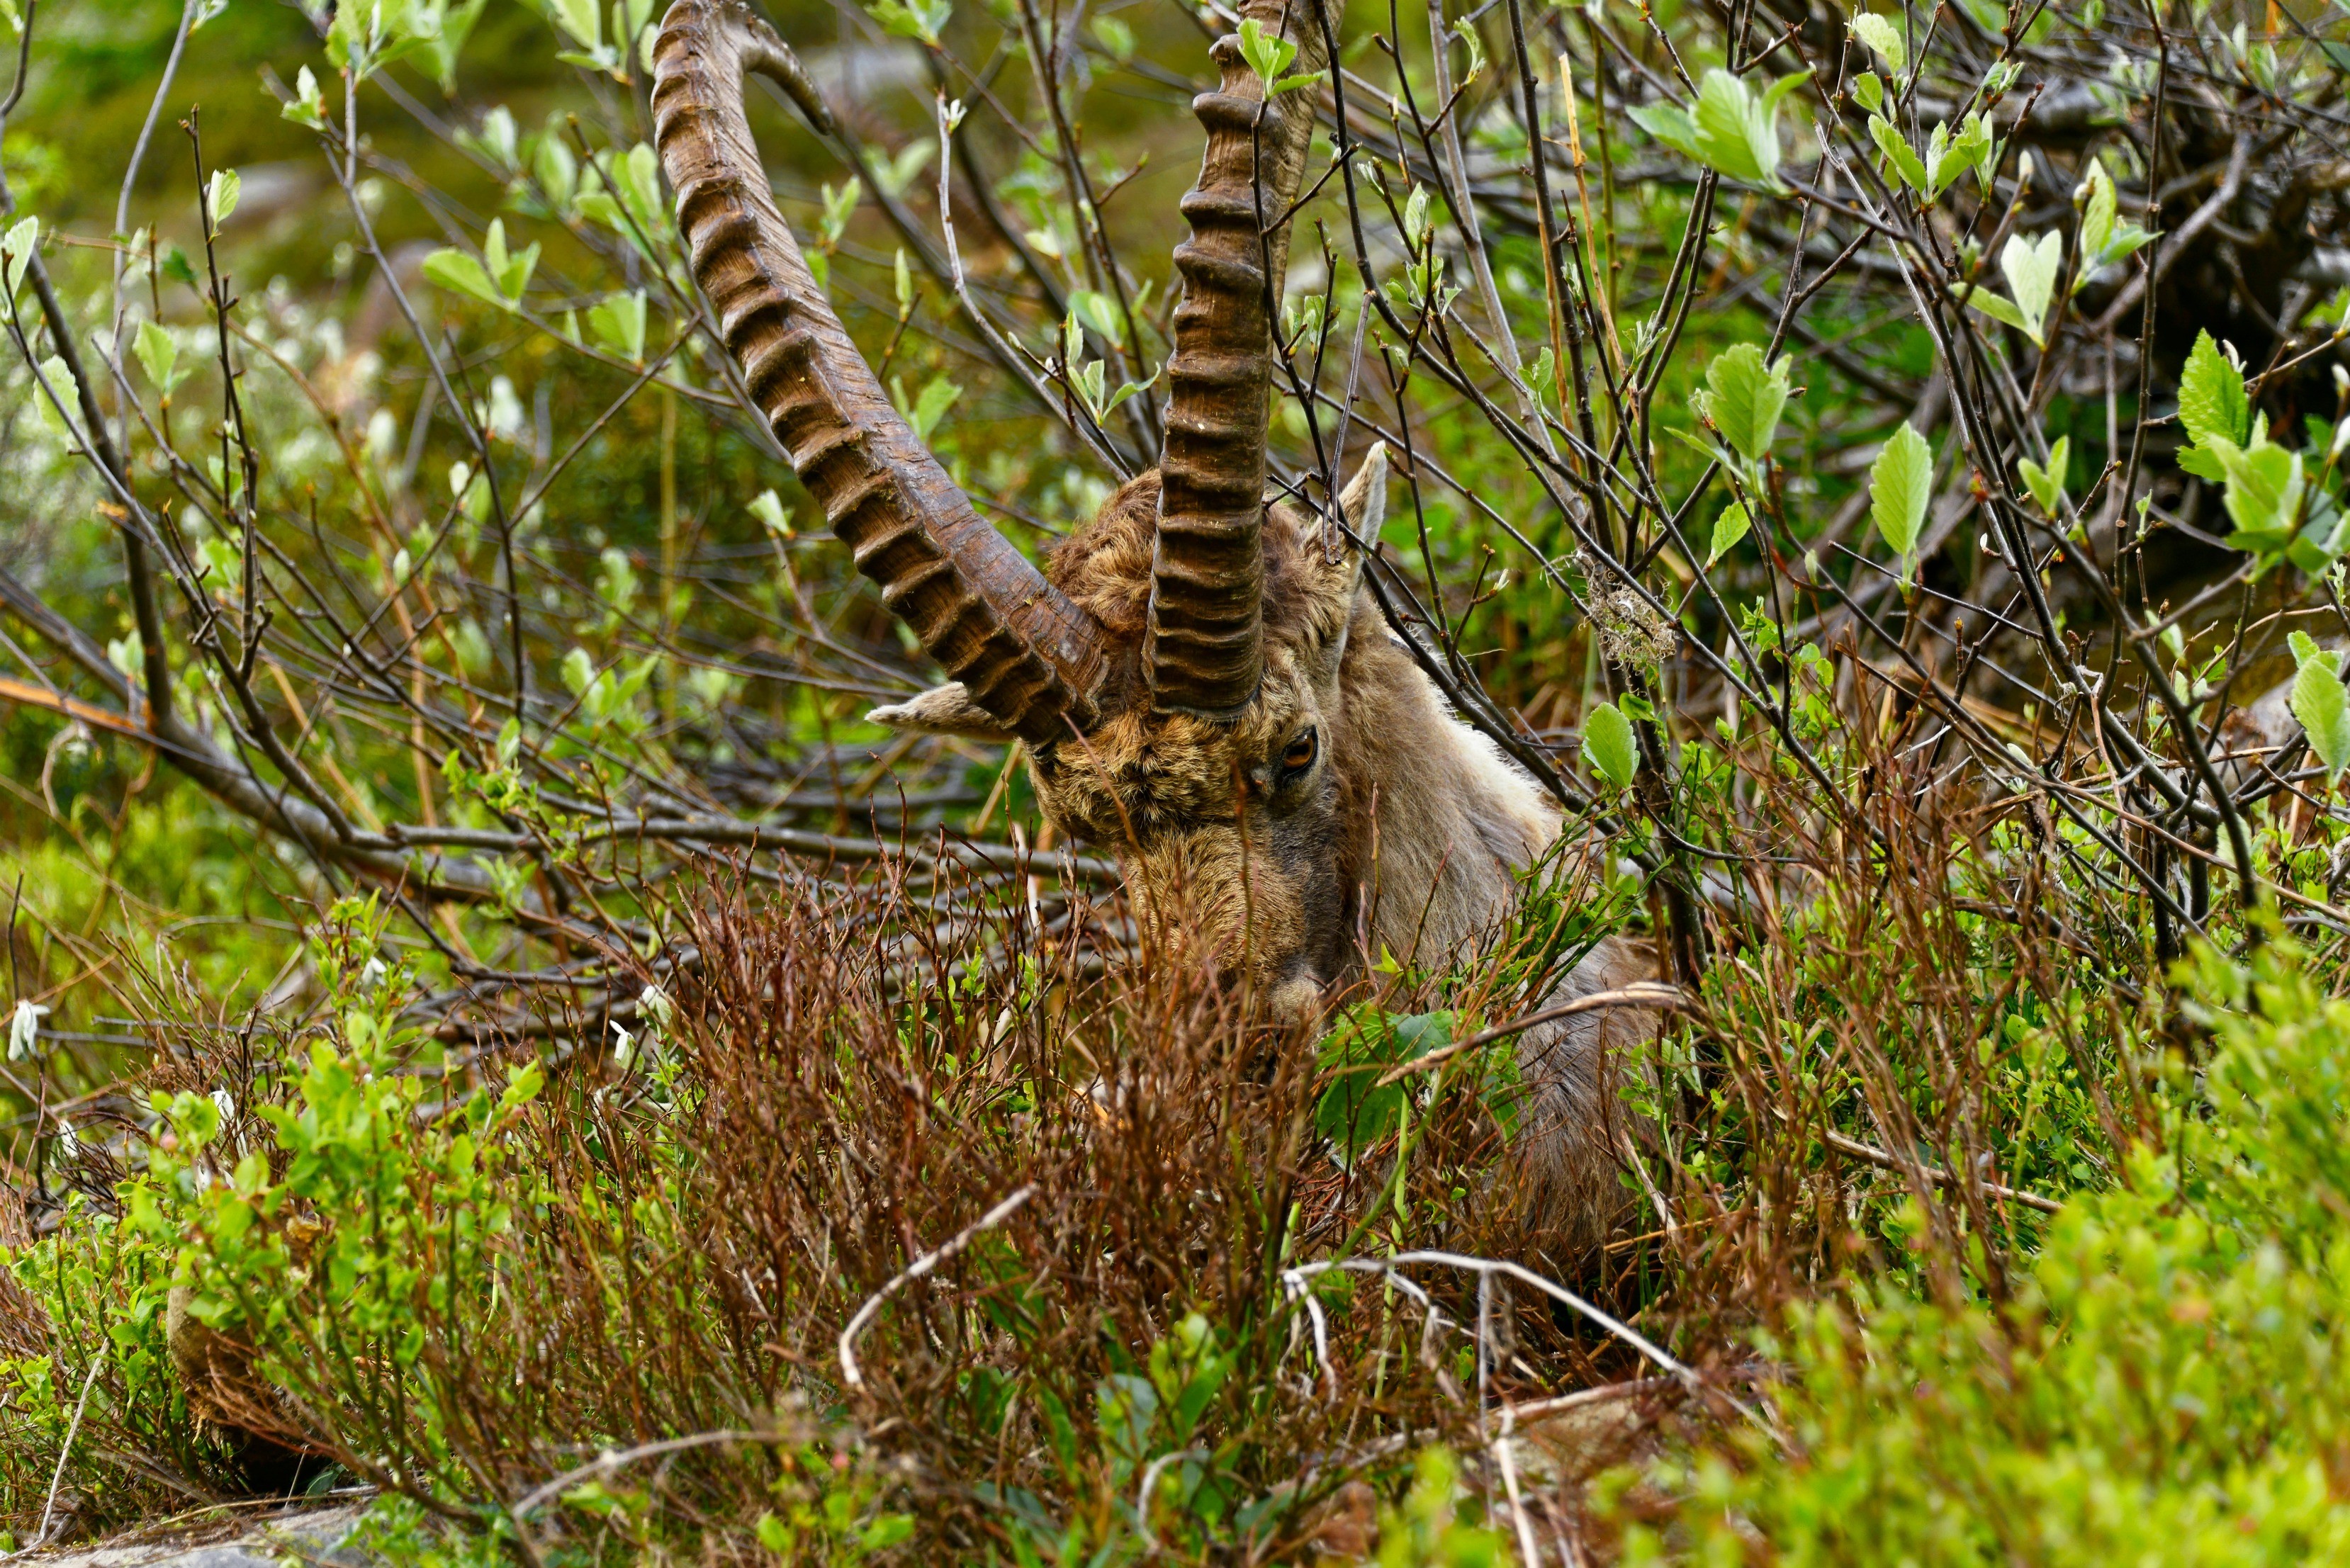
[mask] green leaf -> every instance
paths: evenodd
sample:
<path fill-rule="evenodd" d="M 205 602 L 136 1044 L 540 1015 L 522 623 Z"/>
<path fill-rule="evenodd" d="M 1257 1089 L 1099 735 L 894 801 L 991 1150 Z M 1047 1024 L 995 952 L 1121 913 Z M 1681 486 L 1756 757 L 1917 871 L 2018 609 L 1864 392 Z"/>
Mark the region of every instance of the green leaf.
<path fill-rule="evenodd" d="M 2081 245 L 2085 257 L 2099 257 L 2112 239 L 2117 211 L 2117 194 L 2109 175 L 2104 170 L 2101 162 L 2092 154 L 2082 185 L 2085 195 L 2080 229 Z"/>
<path fill-rule="evenodd" d="M 2031 329 L 2022 311 L 2008 298 L 1979 286 L 1970 286 L 1963 296 L 1963 303 L 2007 325 L 2027 332 Z"/>
<path fill-rule="evenodd" d="M 1865 109 L 1875 115 L 1881 111 L 1885 98 L 1883 83 L 1874 72 L 1863 72 L 1852 81 L 1853 95 Z"/>
<path fill-rule="evenodd" d="M 2060 437 L 2051 448 L 2048 465 L 2043 468 L 2026 457 L 2019 457 L 2017 465 L 2027 490 L 2044 514 L 2054 518 L 2060 513 L 2064 498 L 2064 479 L 2069 468 L 2069 435 Z"/>
<path fill-rule="evenodd" d="M 1927 440 L 1905 421 L 1882 449 L 1871 466 L 1871 516 L 1882 536 L 1906 564 L 1916 546 L 1930 500 L 1932 453 Z"/>
<path fill-rule="evenodd" d="M 1243 58 L 1258 78 L 1267 96 L 1271 96 L 1273 87 L 1298 53 L 1298 46 L 1286 38 L 1267 33 L 1257 18 L 1246 18 L 1242 22 L 1239 35 Z"/>
<path fill-rule="evenodd" d="M 1702 161 L 1698 148 L 1695 127 L 1689 113 L 1679 106 L 1667 101 L 1634 107 L 1630 111 L 1633 121 L 1655 140 L 1695 161 Z"/>
<path fill-rule="evenodd" d="M 1907 61 L 1906 44 L 1899 28 L 1887 17 L 1873 13 L 1863 12 L 1855 16 L 1849 25 L 1851 35 L 1885 59 L 1891 72 L 1898 75 L 1905 69 Z"/>
<path fill-rule="evenodd" d="M 6 297 L 13 300 L 20 289 L 38 244 L 39 223 L 37 217 L 27 215 L 0 236 L 0 257 L 5 259 L 5 273 L 0 273 L 0 281 L 5 281 Z"/>
<path fill-rule="evenodd" d="M 518 302 L 527 285 L 539 254 L 539 246 L 535 243 L 518 254 L 509 254 L 504 224 L 502 219 L 493 221 L 484 238 L 483 261 L 501 296 L 498 303 L 508 304 Z"/>
<path fill-rule="evenodd" d="M 1451 1043 L 1451 1014 L 1440 1012 L 1395 1019 L 1367 1009 L 1325 1038 L 1317 1049 L 1318 1066 L 1329 1084 L 1315 1107 L 1315 1129 L 1349 1162 L 1384 1140 L 1398 1126 L 1407 1103 L 1404 1085 L 1380 1085 L 1383 1070 Z"/>
<path fill-rule="evenodd" d="M 598 0 L 543 0 L 542 10 L 559 26 L 586 49 L 599 50 L 603 44 L 603 27 Z"/>
<path fill-rule="evenodd" d="M 633 146 L 625 157 L 612 161 L 608 182 L 617 192 L 635 227 L 628 232 L 630 237 L 656 241 L 667 232 L 668 218 L 664 211 L 658 156 L 650 146 L 640 142 Z"/>
<path fill-rule="evenodd" d="M 1634 108 L 1631 118 L 1653 137 L 1724 177 L 1779 192 L 1785 191 L 1776 173 L 1781 153 L 1775 121 L 1780 100 L 1810 78 L 1800 74 L 1777 79 L 1757 96 L 1742 79 L 1717 67 L 1705 72 L 1693 113 L 1666 102 Z"/>
<path fill-rule="evenodd" d="M 1738 344 L 1712 358 L 1706 370 L 1708 388 L 1700 410 L 1731 447 L 1750 462 L 1759 462 L 1767 453 L 1790 390 L 1786 359 L 1766 368 L 1761 349 L 1752 344 Z"/>
<path fill-rule="evenodd" d="M 900 379 L 892 377 L 893 400 L 919 440 L 926 444 L 944 414 L 962 394 L 960 387 L 941 375 L 933 377 L 915 398 L 908 400 Z"/>
<path fill-rule="evenodd" d="M 1752 519 L 1744 503 L 1733 501 L 1716 520 L 1709 545 L 1706 565 L 1710 568 L 1718 563 L 1728 551 L 1746 536 L 1751 530 Z"/>
<path fill-rule="evenodd" d="M 796 536 L 789 522 L 787 514 L 776 493 L 769 488 L 748 503 L 748 509 L 772 535 L 782 540 L 789 540 Z"/>
<path fill-rule="evenodd" d="M 62 357 L 52 354 L 44 358 L 39 368 L 39 380 L 46 383 L 46 391 L 37 384 L 28 389 L 37 418 L 44 428 L 57 438 L 68 440 L 77 439 L 76 432 L 59 410 L 57 402 L 70 403 L 75 395 L 71 375 Z"/>
<path fill-rule="evenodd" d="M 1776 192 L 1784 192 L 1776 171 L 1781 156 L 1776 127 L 1778 101 L 1806 78 L 1798 75 L 1779 79 L 1757 96 L 1742 79 L 1719 67 L 1710 68 L 1701 80 L 1698 102 L 1691 119 L 1698 161 L 1726 177 Z"/>
<path fill-rule="evenodd" d="M 948 0 L 875 0 L 867 6 L 868 12 L 890 36 L 913 39 L 934 48 L 941 46 L 942 32 L 951 20 L 951 6 Z"/>
<path fill-rule="evenodd" d="M 151 382 L 167 399 L 191 372 L 177 367 L 178 347 L 171 333 L 151 320 L 142 320 L 134 337 L 134 353 Z"/>
<path fill-rule="evenodd" d="M 460 9 L 443 12 L 436 36 L 425 39 L 423 53 L 432 60 L 433 77 L 444 94 L 453 96 L 455 66 L 463 46 L 485 9 L 489 0 L 472 0 Z"/>
<path fill-rule="evenodd" d="M 1981 168 L 1987 161 L 1992 146 L 1990 131 L 1981 113 L 1970 113 L 1955 137 L 1949 133 L 1947 124 L 1938 124 L 1931 139 L 1926 162 L 1928 199 L 1938 199 L 1968 168 Z"/>
<path fill-rule="evenodd" d="M 241 178 L 234 169 L 217 169 L 211 175 L 207 190 L 206 206 L 210 216 L 210 234 L 216 237 L 238 204 L 241 193 Z"/>
<path fill-rule="evenodd" d="M 2219 435 L 2204 444 L 2224 472 L 2224 504 L 2236 528 L 2227 540 L 2230 547 L 2267 554 L 2283 550 L 2301 521 L 2302 505 L 2306 491 L 2303 454 L 2279 447 L 2262 433 L 2246 448 Z"/>
<path fill-rule="evenodd" d="M 2311 496 L 2308 507 L 2308 522 L 2287 545 L 2286 558 L 2313 577 L 2324 575 L 2350 547 L 2350 514 L 2336 506 L 2331 495 L 2321 490 Z"/>
<path fill-rule="evenodd" d="M 2223 483 L 2227 472 L 2216 455 L 2209 449 L 2190 446 L 2178 452 L 2177 462 L 2181 471 L 2215 484 Z"/>
<path fill-rule="evenodd" d="M 2181 375 L 2178 414 L 2181 425 L 2197 446 L 2209 445 L 2214 437 L 2241 444 L 2248 439 L 2251 417 L 2243 372 L 2231 347 L 2224 353 L 2207 330 L 2200 330 Z"/>
<path fill-rule="evenodd" d="M 515 120 L 510 109 L 501 104 L 484 113 L 478 131 L 459 130 L 454 134 L 458 144 L 480 154 L 511 177 L 520 171 L 519 139 Z"/>
<path fill-rule="evenodd" d="M 328 112 L 324 96 L 310 67 L 305 66 L 299 68 L 295 93 L 282 109 L 282 118 L 315 130 L 325 129 Z"/>
<path fill-rule="evenodd" d="M 873 171 L 874 181 L 883 192 L 893 199 L 901 196 L 912 184 L 936 154 L 937 145 L 933 140 L 924 138 L 912 140 L 896 153 L 876 166 Z"/>
<path fill-rule="evenodd" d="M 2337 657 L 2325 651 L 2303 632 L 2295 631 L 2288 638 L 2298 666 L 2289 698 L 2291 711 L 2303 728 L 2312 750 L 2325 767 L 2329 783 L 2337 780 L 2350 762 L 2350 691 L 2346 691 L 2339 672 Z"/>
<path fill-rule="evenodd" d="M 2022 329 L 2036 347 L 2046 348 L 2045 329 L 2050 307 L 2063 264 L 2063 240 L 2061 233 L 2053 229 L 2033 242 L 2018 234 L 2011 236 L 2002 254 L 2002 269 L 2009 282 L 2012 296 L 2022 317 Z"/>
<path fill-rule="evenodd" d="M 640 290 L 626 295 L 615 295 L 592 307 L 588 315 L 588 327 L 605 345 L 634 364 L 642 364 L 647 319 L 647 296 Z"/>
<path fill-rule="evenodd" d="M 1881 116 L 1872 116 L 1868 123 L 1871 137 L 1890 166 L 1908 186 L 1922 195 L 1928 188 L 1928 174 L 1924 163 L 1890 121 Z"/>
<path fill-rule="evenodd" d="M 503 309 L 508 303 L 479 259 L 453 248 L 442 248 L 428 255 L 421 265 L 426 279 L 454 292 L 464 294 Z"/>
<path fill-rule="evenodd" d="M 1120 18 L 1106 15 L 1094 16 L 1089 25 L 1096 39 L 1111 57 L 1122 62 L 1132 58 L 1136 47 L 1136 38 L 1131 26 Z"/>
<path fill-rule="evenodd" d="M 1097 291 L 1080 289 L 1070 294 L 1071 313 L 1081 324 L 1105 340 L 1113 344 L 1123 344 L 1124 322 L 1121 315 L 1109 296 Z"/>
<path fill-rule="evenodd" d="M 1638 756 L 1631 722 L 1615 704 L 1601 702 L 1585 716 L 1582 755 L 1596 773 L 1619 788 L 1630 786 L 1638 772 Z"/>

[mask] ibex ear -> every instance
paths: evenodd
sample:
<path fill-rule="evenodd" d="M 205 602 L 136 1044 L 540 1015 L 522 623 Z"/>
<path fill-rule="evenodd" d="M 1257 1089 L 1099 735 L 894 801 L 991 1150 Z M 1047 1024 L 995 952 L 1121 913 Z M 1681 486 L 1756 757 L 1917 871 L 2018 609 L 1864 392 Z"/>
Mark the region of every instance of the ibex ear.
<path fill-rule="evenodd" d="M 867 714 L 868 721 L 903 731 L 950 735 L 983 742 L 1006 742 L 1014 738 L 1014 732 L 1001 721 L 973 701 L 962 682 L 950 682 L 933 688 L 903 703 L 878 708 Z"/>
<path fill-rule="evenodd" d="M 1374 445 L 1345 488 L 1340 498 L 1342 514 L 1354 535 L 1363 543 L 1366 550 L 1375 549 L 1386 516 L 1388 468 L 1388 451 L 1383 441 Z"/>
<path fill-rule="evenodd" d="M 1375 443 L 1340 494 L 1340 510 L 1349 532 L 1361 546 L 1346 546 L 1339 560 L 1326 566 L 1326 576 L 1315 591 L 1316 622 L 1323 629 L 1321 642 L 1312 660 L 1317 683 L 1333 679 L 1343 660 L 1366 561 L 1378 545 L 1378 535 L 1386 515 L 1388 461 L 1385 443 Z M 1318 565 L 1322 559 L 1318 547 L 1309 547 L 1309 555 Z"/>

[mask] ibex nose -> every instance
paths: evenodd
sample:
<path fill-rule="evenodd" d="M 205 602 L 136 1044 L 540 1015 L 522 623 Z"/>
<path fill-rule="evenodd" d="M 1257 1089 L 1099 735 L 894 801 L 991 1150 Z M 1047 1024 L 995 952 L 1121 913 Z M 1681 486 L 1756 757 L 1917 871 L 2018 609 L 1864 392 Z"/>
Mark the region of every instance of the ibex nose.
<path fill-rule="evenodd" d="M 1311 975 L 1297 971 L 1274 984 L 1269 999 L 1269 1007 L 1273 1017 L 1284 1025 L 1309 1023 L 1318 1018 L 1322 1006 L 1322 987 Z"/>

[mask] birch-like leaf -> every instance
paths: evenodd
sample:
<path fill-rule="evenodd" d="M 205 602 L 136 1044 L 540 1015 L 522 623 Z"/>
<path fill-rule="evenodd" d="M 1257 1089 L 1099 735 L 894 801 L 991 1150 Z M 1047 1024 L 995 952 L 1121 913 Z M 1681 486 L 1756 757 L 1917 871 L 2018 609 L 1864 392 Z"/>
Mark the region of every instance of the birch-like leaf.
<path fill-rule="evenodd" d="M 78 434 L 57 406 L 59 401 L 69 402 L 75 396 L 74 384 L 65 361 L 60 356 L 52 354 L 45 358 L 39 367 L 39 380 L 28 389 L 38 421 L 46 431 L 62 440 L 76 440 Z"/>
<path fill-rule="evenodd" d="M 462 293 L 503 308 L 507 303 L 479 259 L 453 248 L 443 248 L 426 256 L 421 269 L 427 279 L 453 292 Z"/>
<path fill-rule="evenodd" d="M 602 21 L 597 0 L 549 0 L 545 8 L 552 19 L 585 48 L 592 50 L 601 47 L 603 41 Z"/>
<path fill-rule="evenodd" d="M 1080 289 L 1073 292 L 1070 296 L 1071 311 L 1084 326 L 1109 343 L 1123 346 L 1125 320 L 1114 303 L 1107 296 L 1097 291 Z"/>
<path fill-rule="evenodd" d="M 282 109 L 282 118 L 315 130 L 322 130 L 328 122 L 328 111 L 323 93 L 311 68 L 306 66 L 299 69 L 295 93 Z"/>
<path fill-rule="evenodd" d="M 1630 786 L 1637 774 L 1638 756 L 1631 723 L 1614 703 L 1600 703 L 1585 716 L 1583 754 L 1595 772 L 1619 788 Z"/>
<path fill-rule="evenodd" d="M 640 290 L 626 295 L 616 295 L 599 303 L 588 312 L 588 325 L 605 345 L 632 363 L 642 364 L 648 313 L 646 294 Z"/>
<path fill-rule="evenodd" d="M 37 217 L 27 215 L 0 236 L 0 257 L 5 257 L 5 274 L 0 274 L 0 281 L 5 281 L 7 298 L 13 299 L 20 290 L 38 244 L 39 223 Z"/>
<path fill-rule="evenodd" d="M 1889 70 L 1898 76 L 1907 67 L 1906 44 L 1899 28 L 1890 18 L 1874 13 L 1863 12 L 1854 16 L 1849 26 L 1852 36 L 1886 60 Z"/>
<path fill-rule="evenodd" d="M 1937 124 L 1926 162 L 1929 199 L 1937 199 L 1969 168 L 1981 168 L 1991 148 L 1991 133 L 1980 112 L 1970 114 L 1956 133 L 1950 132 L 1946 124 Z"/>
<path fill-rule="evenodd" d="M 2046 348 L 2045 331 L 2049 311 L 2063 265 L 2063 235 L 2053 229 L 2034 242 L 2019 234 L 2011 236 L 2002 254 L 2002 268 L 2009 283 L 2012 297 L 2022 319 L 2022 329 L 2036 347 Z"/>
<path fill-rule="evenodd" d="M 536 242 L 518 253 L 509 253 L 502 218 L 492 222 L 484 239 L 483 259 L 499 294 L 501 305 L 518 302 L 528 284 L 541 250 Z"/>
<path fill-rule="evenodd" d="M 1706 563 L 1709 568 L 1717 564 L 1726 553 L 1747 535 L 1752 526 L 1751 515 L 1743 503 L 1733 501 L 1721 514 L 1714 524 Z"/>
<path fill-rule="evenodd" d="M 2225 508 L 2236 529 L 2227 538 L 2229 547 L 2266 554 L 2283 549 L 2300 525 L 2307 487 L 2303 453 L 2283 449 L 2259 433 L 2250 447 L 2241 447 L 2221 436 L 2211 437 L 2207 449 L 2223 472 Z"/>
<path fill-rule="evenodd" d="M 2081 228 L 2081 263 L 2073 286 L 2076 293 L 2101 268 L 2121 262 L 2147 244 L 2153 236 L 2140 225 L 2119 220 L 2117 189 L 2101 163 L 2093 157 L 2083 182 L 2084 203 Z"/>
<path fill-rule="evenodd" d="M 2010 299 L 1979 285 L 1970 286 L 1963 297 L 1964 304 L 2011 327 L 2029 331 L 2024 316 Z"/>
<path fill-rule="evenodd" d="M 238 204 L 241 194 L 241 177 L 234 169 L 216 169 L 210 177 L 206 202 L 211 223 L 211 234 L 216 237 Z"/>
<path fill-rule="evenodd" d="M 1775 121 L 1780 102 L 1809 78 L 1798 74 L 1778 79 L 1758 95 L 1742 79 L 1718 67 L 1705 72 L 1694 109 L 1687 111 L 1669 104 L 1648 105 L 1633 109 L 1633 119 L 1652 136 L 1726 178 L 1776 192 L 1785 191 L 1776 173 L 1781 153 Z"/>
<path fill-rule="evenodd" d="M 2059 514 L 2064 498 L 2064 479 L 2069 468 L 2069 439 L 2068 435 L 2059 438 L 2051 448 L 2049 462 L 2044 468 L 2026 457 L 2019 457 L 2017 466 L 2027 490 L 2045 514 L 2054 517 Z"/>
<path fill-rule="evenodd" d="M 1715 357 L 1706 369 L 1708 389 L 1700 409 L 1736 452 L 1750 462 L 1759 462 L 1769 450 L 1790 390 L 1786 360 L 1766 367 L 1760 348 L 1752 344 L 1738 344 Z"/>
<path fill-rule="evenodd" d="M 1243 57 L 1259 78 L 1267 97 L 1271 97 L 1274 85 L 1298 53 L 1298 46 L 1285 37 L 1266 32 L 1262 23 L 1253 17 L 1242 21 L 1239 36 Z"/>
<path fill-rule="evenodd" d="M 2093 154 L 2082 184 L 2085 195 L 2080 231 L 2083 252 L 2086 255 L 2095 256 L 2100 254 L 2111 237 L 2117 212 L 2117 197 L 2110 178 Z"/>
<path fill-rule="evenodd" d="M 2251 417 L 2243 372 L 2231 349 L 2224 353 L 2207 330 L 2199 331 L 2181 375 L 2178 414 L 2182 427 L 2198 446 L 2208 446 L 2215 436 L 2241 445 L 2247 441 Z"/>
<path fill-rule="evenodd" d="M 2322 649 L 2305 634 L 2296 631 L 2289 639 L 2298 667 L 2290 695 L 2290 709 L 2303 729 L 2312 750 L 2325 767 L 2329 783 L 2336 780 L 2350 763 L 2350 698 L 2339 673 L 2337 657 Z"/>
<path fill-rule="evenodd" d="M 1922 194 L 1927 188 L 1928 181 L 1926 167 L 1916 152 L 1888 119 L 1878 114 L 1870 118 L 1868 124 L 1872 138 L 1890 166 L 1909 187 Z"/>
<path fill-rule="evenodd" d="M 1906 565 L 1918 542 L 1930 498 L 1932 454 L 1927 440 L 1905 421 L 1883 447 L 1871 467 L 1871 516 L 1882 536 Z"/>
<path fill-rule="evenodd" d="M 773 535 L 782 540 L 790 540 L 796 536 L 784 506 L 775 492 L 770 489 L 763 492 L 748 504 L 748 509 Z"/>
<path fill-rule="evenodd" d="M 1695 161 L 1700 161 L 1697 147 L 1695 126 L 1688 111 L 1669 101 L 1634 106 L 1630 112 L 1632 119 L 1656 140 Z"/>
<path fill-rule="evenodd" d="M 142 320 L 134 337 L 133 352 L 151 382 L 163 397 L 169 398 L 190 372 L 177 366 L 178 346 L 171 333 L 151 320 Z"/>

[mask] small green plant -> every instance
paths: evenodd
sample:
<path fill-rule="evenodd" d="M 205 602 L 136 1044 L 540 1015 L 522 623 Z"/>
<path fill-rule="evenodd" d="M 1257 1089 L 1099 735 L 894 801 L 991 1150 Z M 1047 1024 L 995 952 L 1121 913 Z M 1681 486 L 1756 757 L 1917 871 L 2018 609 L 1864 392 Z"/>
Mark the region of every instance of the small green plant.
<path fill-rule="evenodd" d="M 2350 1189 L 2345 1109 L 2350 1100 L 2350 1004 L 2326 993 L 2293 945 L 2272 940 L 2241 961 L 2207 948 L 2178 973 L 2193 1020 L 2210 1033 L 2210 1054 L 2199 1069 L 2176 1055 L 2160 1065 L 2173 1142 L 2132 1152 L 2124 1186 L 2074 1194 L 2006 1302 L 1936 1299 L 1887 1280 L 1793 1310 L 1762 1347 L 1794 1375 L 1778 1400 L 1783 1438 L 1751 1430 L 1649 1472 L 1679 1501 L 1670 1528 L 1630 1525 L 1625 1561 L 1754 1561 L 1746 1542 L 1769 1540 L 1774 1562 L 1960 1563 L 2006 1557 L 2077 1563 L 2155 1560 L 2284 1564 L 2333 1560 L 2350 1551 L 2350 1511 L 2334 1482 L 2350 1398 L 2334 1310 L 2350 1268 L 2350 1225 L 2337 1195 Z"/>

